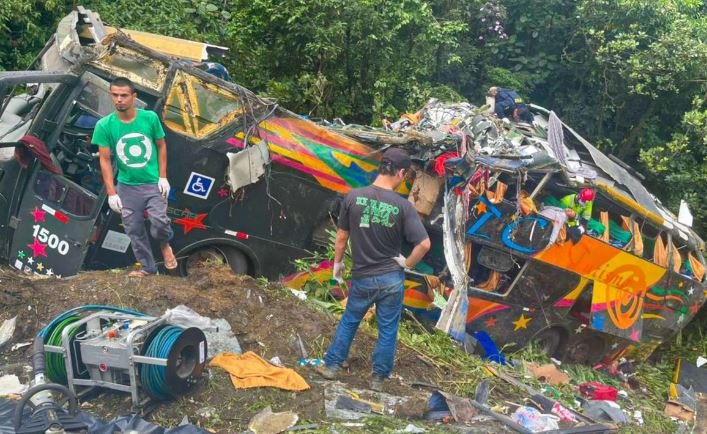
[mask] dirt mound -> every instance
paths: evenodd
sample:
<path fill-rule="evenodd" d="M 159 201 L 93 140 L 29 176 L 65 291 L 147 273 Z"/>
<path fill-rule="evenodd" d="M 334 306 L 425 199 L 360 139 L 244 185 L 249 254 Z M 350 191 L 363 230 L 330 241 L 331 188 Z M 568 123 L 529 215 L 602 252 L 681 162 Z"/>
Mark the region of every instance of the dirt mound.
<path fill-rule="evenodd" d="M 168 309 L 183 303 L 202 315 L 228 320 L 244 351 L 252 351 L 267 359 L 278 355 L 286 366 L 293 367 L 302 356 L 297 340 L 299 335 L 311 357 L 321 357 L 335 330 L 336 320 L 332 315 L 314 310 L 278 284 L 264 284 L 249 277 L 233 275 L 227 267 L 205 268 L 202 273 L 185 278 L 160 276 L 139 279 L 128 278 L 125 271 L 85 272 L 71 279 L 30 279 L 6 269 L 0 271 L 0 321 L 17 315 L 17 328 L 12 342 L 29 341 L 54 317 L 71 308 L 89 304 L 101 304 L 123 307 L 158 316 Z M 320 379 L 310 368 L 295 367 L 313 388 L 305 392 L 293 393 L 270 389 L 234 390 L 226 374 L 218 368 L 210 369 L 207 380 L 192 393 L 174 402 L 163 404 L 148 417 L 166 426 L 177 425 L 185 414 L 194 422 L 226 432 L 244 429 L 251 416 L 270 404 L 274 411 L 293 410 L 306 420 L 323 420 L 323 390 Z M 406 385 L 413 381 L 433 382 L 438 373 L 423 363 L 413 350 L 403 347 L 399 348 L 395 370 L 396 378 L 392 382 L 389 393 L 411 396 L 417 393 Z M 366 387 L 371 368 L 370 359 L 375 341 L 374 336 L 359 332 L 352 348 L 348 369 L 341 380 L 354 387 Z M 89 411 L 106 418 L 130 412 L 128 395 L 107 393 L 85 405 Z M 29 362 L 30 347 L 10 352 L 10 343 L 0 359 L 0 367 Z M 209 416 L 197 416 L 197 410 L 210 407 L 218 409 Z"/>

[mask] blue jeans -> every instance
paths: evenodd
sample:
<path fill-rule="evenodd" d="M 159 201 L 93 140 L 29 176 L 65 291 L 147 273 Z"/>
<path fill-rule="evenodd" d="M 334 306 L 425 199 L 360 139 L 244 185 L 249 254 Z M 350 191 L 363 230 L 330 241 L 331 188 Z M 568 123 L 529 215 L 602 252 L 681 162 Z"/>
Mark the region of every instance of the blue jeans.
<path fill-rule="evenodd" d="M 366 278 L 352 279 L 348 301 L 343 315 L 339 323 L 333 340 L 326 352 L 324 359 L 326 365 L 330 367 L 340 367 L 347 358 L 354 337 L 361 321 L 371 305 L 376 304 L 376 319 L 378 327 L 378 338 L 373 356 L 373 374 L 385 378 L 389 376 L 393 368 L 397 343 L 397 336 L 401 314 L 404 291 L 404 272 L 400 270 Z"/>

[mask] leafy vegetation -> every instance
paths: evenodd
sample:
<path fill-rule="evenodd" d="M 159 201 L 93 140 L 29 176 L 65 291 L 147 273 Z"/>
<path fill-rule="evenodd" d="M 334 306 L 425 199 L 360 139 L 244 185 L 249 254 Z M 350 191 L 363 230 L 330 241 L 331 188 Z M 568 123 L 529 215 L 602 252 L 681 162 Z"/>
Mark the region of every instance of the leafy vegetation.
<path fill-rule="evenodd" d="M 416 110 L 427 98 L 480 101 L 490 85 L 514 87 L 531 101 L 554 109 L 561 117 L 603 148 L 650 175 L 647 182 L 674 211 L 683 197 L 691 204 L 698 232 L 705 233 L 707 210 L 703 197 L 707 194 L 707 121 L 705 65 L 707 61 L 707 6 L 700 0 L 550 0 L 530 2 L 519 0 L 382 0 L 325 0 L 314 2 L 295 0 L 172 0 L 121 0 L 107 3 L 98 0 L 6 0 L 0 3 L 0 70 L 24 69 L 50 36 L 58 20 L 79 3 L 100 13 L 104 20 L 113 25 L 209 42 L 229 47 L 230 53 L 223 61 L 236 81 L 262 94 L 277 98 L 285 106 L 300 113 L 367 124 L 379 124 L 384 117 L 395 118 L 402 112 Z"/>

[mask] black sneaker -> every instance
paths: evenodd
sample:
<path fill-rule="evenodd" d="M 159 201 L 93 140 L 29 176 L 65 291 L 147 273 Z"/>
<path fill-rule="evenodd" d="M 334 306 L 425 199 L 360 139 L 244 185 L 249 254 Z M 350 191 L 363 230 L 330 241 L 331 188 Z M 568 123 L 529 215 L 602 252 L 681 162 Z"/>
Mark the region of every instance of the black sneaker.
<path fill-rule="evenodd" d="M 341 366 L 332 366 L 330 367 L 323 364 L 317 366 L 313 369 L 324 378 L 328 380 L 333 380 L 337 379 L 341 370 Z"/>
<path fill-rule="evenodd" d="M 386 380 L 383 376 L 375 374 L 373 374 L 369 385 L 370 389 L 377 392 L 382 392 L 384 387 L 384 381 Z"/>

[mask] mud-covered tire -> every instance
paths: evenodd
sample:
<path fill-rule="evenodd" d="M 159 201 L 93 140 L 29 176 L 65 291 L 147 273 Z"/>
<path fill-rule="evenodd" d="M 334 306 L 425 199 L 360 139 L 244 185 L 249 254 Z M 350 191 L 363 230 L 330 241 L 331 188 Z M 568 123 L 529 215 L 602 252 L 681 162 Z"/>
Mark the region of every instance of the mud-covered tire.
<path fill-rule="evenodd" d="M 245 254 L 239 250 L 235 248 L 231 247 L 225 247 L 222 249 L 226 262 L 230 267 L 235 274 L 244 275 L 249 274 L 249 262 Z"/>
<path fill-rule="evenodd" d="M 536 344 L 539 348 L 542 351 L 550 357 L 556 357 L 563 342 L 563 334 L 561 330 L 557 328 L 547 328 L 538 332 L 530 341 L 531 342 Z"/>
<path fill-rule="evenodd" d="M 598 362 L 603 358 L 606 347 L 606 342 L 602 337 L 595 335 L 581 338 L 570 344 L 569 348 L 567 350 L 567 360 L 572 363 L 593 365 Z"/>
<path fill-rule="evenodd" d="M 222 250 L 215 247 L 207 247 L 192 251 L 182 263 L 182 274 L 187 275 L 194 274 L 205 268 L 208 264 L 223 264 L 227 262 L 224 252 Z"/>

